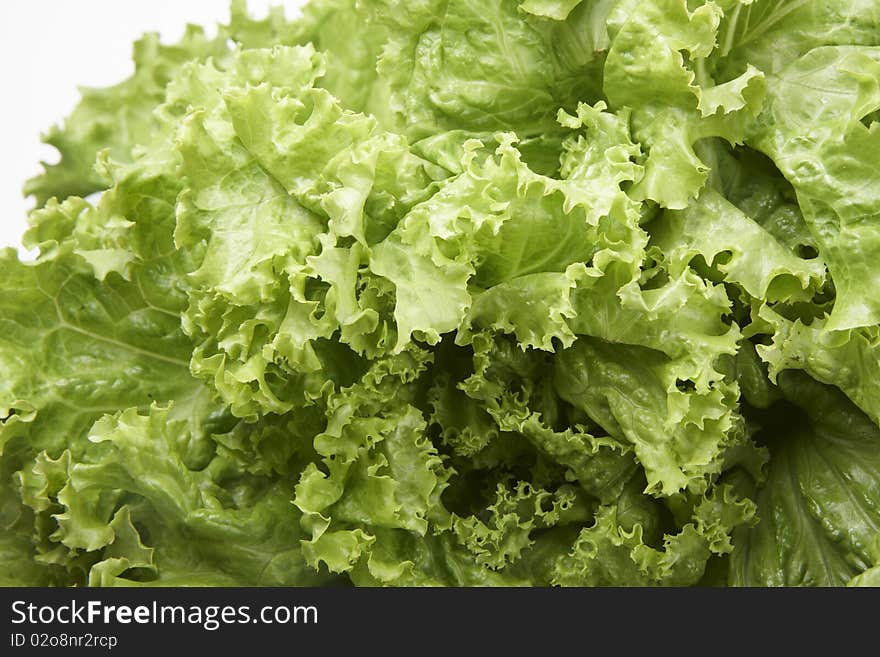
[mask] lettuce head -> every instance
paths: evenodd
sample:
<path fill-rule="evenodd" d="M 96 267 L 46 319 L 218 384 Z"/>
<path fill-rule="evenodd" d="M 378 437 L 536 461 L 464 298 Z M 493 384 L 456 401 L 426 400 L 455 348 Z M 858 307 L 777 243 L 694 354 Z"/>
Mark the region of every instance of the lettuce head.
<path fill-rule="evenodd" d="M 25 186 L 36 202 L 23 244 L 38 255 L 27 261 L 11 248 L 0 257 L 0 585 L 140 585 L 765 586 L 880 584 L 880 130 L 880 4 L 875 0 L 805 2 L 798 0 L 314 0 L 293 20 L 278 9 L 257 20 L 236 0 L 228 23 L 210 35 L 194 25 L 172 46 L 149 34 L 134 46 L 134 76 L 111 88 L 86 90 L 72 116 L 46 136 L 61 158 Z"/>

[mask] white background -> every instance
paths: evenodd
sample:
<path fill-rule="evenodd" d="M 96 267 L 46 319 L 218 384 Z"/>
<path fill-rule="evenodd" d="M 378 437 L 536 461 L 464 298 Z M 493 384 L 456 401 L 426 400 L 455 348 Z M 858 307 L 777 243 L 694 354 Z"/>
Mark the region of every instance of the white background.
<path fill-rule="evenodd" d="M 52 125 L 61 122 L 78 103 L 78 86 L 101 87 L 117 83 L 133 73 L 131 54 L 133 42 L 145 32 L 159 32 L 164 42 L 176 41 L 181 37 L 187 22 L 203 25 L 213 34 L 215 25 L 228 19 L 228 0 L 0 0 L 0 160 L 0 247 L 19 245 L 26 223 L 26 214 L 32 203 L 22 197 L 21 190 L 25 180 L 40 172 L 39 161 L 57 162 L 56 150 L 40 142 L 40 135 Z M 251 15 L 264 16 L 269 5 L 284 4 L 289 17 L 303 3 L 299 0 L 248 0 Z"/>

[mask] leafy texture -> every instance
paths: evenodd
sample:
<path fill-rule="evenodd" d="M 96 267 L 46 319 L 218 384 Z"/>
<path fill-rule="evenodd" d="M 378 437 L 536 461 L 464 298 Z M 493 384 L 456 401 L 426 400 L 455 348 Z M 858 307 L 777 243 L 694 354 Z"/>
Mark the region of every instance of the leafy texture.
<path fill-rule="evenodd" d="M 760 433 L 771 453 L 771 463 L 766 481 L 760 487 L 757 498 L 760 521 L 754 528 L 743 530 L 732 561 L 731 582 L 742 585 L 801 585 L 840 586 L 873 563 L 873 543 L 880 527 L 878 448 L 880 433 L 875 423 L 857 410 L 840 392 L 810 380 L 805 374 L 787 373 L 779 382 L 784 402 Z"/>
<path fill-rule="evenodd" d="M 213 39 L 194 26 L 172 47 L 149 35 L 135 45 L 135 74 L 109 90 L 87 90 L 71 117 L 45 137 L 61 155 L 25 188 L 37 201 L 23 245 L 38 253 L 27 263 L 9 248 L 0 259 L 0 585 L 117 586 L 247 585 L 488 586 L 880 586 L 880 359 L 878 143 L 880 13 L 875 2 L 620 0 L 313 0 L 295 20 L 278 8 L 256 19 L 238 0 Z"/>

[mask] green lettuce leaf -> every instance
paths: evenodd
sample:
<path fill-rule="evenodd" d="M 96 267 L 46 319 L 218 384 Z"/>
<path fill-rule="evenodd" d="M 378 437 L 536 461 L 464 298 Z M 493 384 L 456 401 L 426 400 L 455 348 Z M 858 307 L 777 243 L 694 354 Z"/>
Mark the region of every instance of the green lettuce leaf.
<path fill-rule="evenodd" d="M 845 329 L 876 324 L 880 318 L 880 309 L 871 291 L 877 283 L 872 263 L 880 242 L 876 228 L 877 200 L 872 183 L 875 153 L 880 139 L 880 132 L 863 124 L 860 120 L 880 107 L 880 91 L 876 84 L 880 50 L 845 46 L 816 48 L 779 72 L 768 99 L 767 116 L 755 143 L 757 147 L 770 156 L 796 190 L 805 219 L 835 283 L 836 299 L 829 323 L 829 329 Z"/>
<path fill-rule="evenodd" d="M 514 130 L 524 137 L 555 130 L 555 115 L 560 107 L 573 108 L 578 101 L 593 101 L 599 97 L 593 77 L 583 74 L 595 67 L 593 50 L 570 47 L 576 36 L 565 34 L 566 25 L 546 25 L 543 18 L 524 19 L 516 1 L 502 0 L 480 3 L 461 0 L 446 3 L 433 0 L 421 3 L 402 3 L 394 1 L 372 3 L 375 22 L 387 27 L 389 36 L 378 62 L 379 75 L 389 95 L 387 102 L 391 109 L 390 126 L 414 138 L 426 137 L 447 129 L 462 129 L 476 132 Z M 575 11 L 568 19 L 577 27 L 579 17 Z"/>
<path fill-rule="evenodd" d="M 880 491 L 880 466 L 878 462 L 880 434 L 877 424 L 862 413 L 838 390 L 815 381 L 803 373 L 788 371 L 779 375 L 779 388 L 784 400 L 776 413 L 766 413 L 759 417 L 764 423 L 758 436 L 769 448 L 770 460 L 766 481 L 757 489 L 758 521 L 756 527 L 738 529 L 734 536 L 735 549 L 731 559 L 730 584 L 745 586 L 841 586 L 873 563 L 873 542 L 880 527 L 877 502 Z"/>
<path fill-rule="evenodd" d="M 707 180 L 707 167 L 694 150 L 694 142 L 710 137 L 722 137 L 732 144 L 742 143 L 750 131 L 754 118 L 760 111 L 765 91 L 765 79 L 761 70 L 750 66 L 736 76 L 719 83 L 712 79 L 705 61 L 714 50 L 722 11 L 715 3 L 702 4 L 692 11 L 684 0 L 654 0 L 640 3 L 622 3 L 613 17 L 615 28 L 604 70 L 604 88 L 613 109 L 631 108 L 634 137 L 647 147 L 644 177 L 631 189 L 634 198 L 651 200 L 666 208 L 684 209 L 697 194 Z"/>
<path fill-rule="evenodd" d="M 153 109 L 164 100 L 166 87 L 178 69 L 186 62 L 221 55 L 226 49 L 225 39 L 219 36 L 214 39 L 207 38 L 203 29 L 197 26 L 189 26 L 180 43 L 170 46 L 161 44 L 157 34 L 148 34 L 135 44 L 133 52 L 135 71 L 131 77 L 118 85 L 104 89 L 82 89 L 81 101 L 62 127 L 56 126 L 44 136 L 44 141 L 59 150 L 60 159 L 57 164 L 43 164 L 45 172 L 29 180 L 25 186 L 25 194 L 34 196 L 39 207 L 54 197 L 61 201 L 70 196 L 83 196 L 106 189 L 112 183 L 103 172 L 95 169 L 98 154 L 106 150 L 115 159 L 125 162 L 130 161 L 136 146 L 149 144 L 155 125 Z"/>
<path fill-rule="evenodd" d="M 773 236 L 713 190 L 706 188 L 687 210 L 666 212 L 652 235 L 652 240 L 664 253 L 670 264 L 671 273 L 675 275 L 689 265 L 696 256 L 701 256 L 707 264 L 715 264 L 725 280 L 737 284 L 751 297 L 772 302 L 810 301 L 823 286 L 826 266 L 818 259 L 803 260 L 775 241 Z"/>

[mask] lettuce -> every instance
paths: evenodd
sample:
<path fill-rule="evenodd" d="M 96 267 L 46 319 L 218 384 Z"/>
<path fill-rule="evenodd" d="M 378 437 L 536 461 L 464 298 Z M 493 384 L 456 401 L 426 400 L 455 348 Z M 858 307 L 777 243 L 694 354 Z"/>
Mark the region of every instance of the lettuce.
<path fill-rule="evenodd" d="M 135 75 L 109 90 L 86 90 L 74 113 L 46 137 L 62 156 L 25 187 L 37 203 L 23 244 L 38 254 L 26 262 L 11 248 L 0 253 L 0 528 L 1 584 L 73 586 L 288 585 L 496 586 L 877 585 L 880 553 L 880 217 L 875 155 L 880 149 L 880 12 L 874 2 L 622 0 L 423 0 L 313 0 L 294 21 L 278 9 L 257 20 L 237 0 L 214 38 L 194 26 L 171 47 L 148 35 L 135 46 Z"/>

